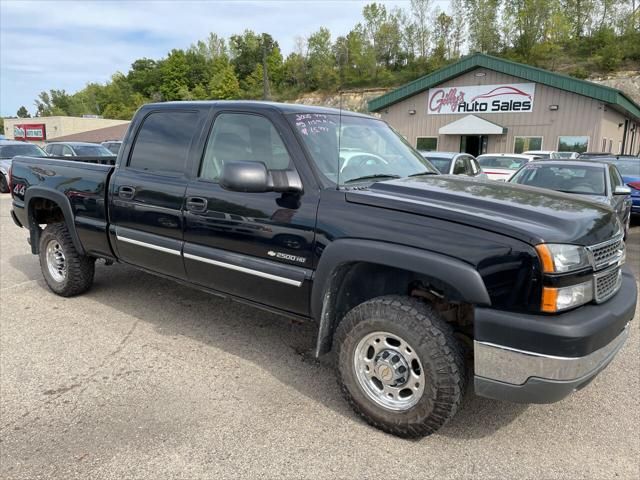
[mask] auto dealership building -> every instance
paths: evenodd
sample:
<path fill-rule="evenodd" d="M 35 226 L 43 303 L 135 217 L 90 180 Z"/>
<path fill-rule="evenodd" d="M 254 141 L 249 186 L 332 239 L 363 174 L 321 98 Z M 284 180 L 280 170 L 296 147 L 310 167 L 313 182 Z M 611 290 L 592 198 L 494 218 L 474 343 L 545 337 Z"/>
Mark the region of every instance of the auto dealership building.
<path fill-rule="evenodd" d="M 600 151 L 615 153 L 638 154 L 640 147 L 640 106 L 619 90 L 544 70 L 482 54 L 474 54 L 370 101 L 368 107 L 371 112 L 376 112 L 420 150 L 464 152 L 476 155 L 483 153 L 520 153 L 527 150 Z"/>

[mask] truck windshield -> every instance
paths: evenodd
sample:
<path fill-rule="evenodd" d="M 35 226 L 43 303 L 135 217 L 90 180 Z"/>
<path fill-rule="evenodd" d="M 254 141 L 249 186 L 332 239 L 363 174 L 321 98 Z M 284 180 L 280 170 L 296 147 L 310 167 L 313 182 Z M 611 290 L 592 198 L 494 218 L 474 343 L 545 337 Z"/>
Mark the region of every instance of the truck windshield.
<path fill-rule="evenodd" d="M 35 145 L 31 144 L 25 144 L 23 145 L 10 145 L 0 146 L 0 158 L 5 159 L 9 159 L 19 155 L 39 157 L 43 157 L 47 155 L 41 148 Z"/>
<path fill-rule="evenodd" d="M 405 140 L 385 123 L 375 119 L 343 115 L 341 121 L 338 114 L 305 113 L 288 115 L 290 121 L 298 132 L 318 169 L 330 181 L 341 185 L 382 180 L 386 177 L 396 178 L 419 174 L 436 174 L 437 170 L 408 144 Z"/>

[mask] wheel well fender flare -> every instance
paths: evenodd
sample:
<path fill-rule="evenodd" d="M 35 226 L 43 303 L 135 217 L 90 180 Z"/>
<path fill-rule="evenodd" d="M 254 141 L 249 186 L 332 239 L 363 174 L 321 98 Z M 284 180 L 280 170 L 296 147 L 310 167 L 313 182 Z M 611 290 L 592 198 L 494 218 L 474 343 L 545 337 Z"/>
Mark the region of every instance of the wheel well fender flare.
<path fill-rule="evenodd" d="M 82 255 L 84 254 L 84 249 L 77 233 L 75 225 L 74 216 L 69 199 L 61 192 L 52 189 L 34 186 L 27 189 L 24 200 L 30 233 L 31 247 L 33 254 L 39 254 L 40 227 L 35 222 L 35 217 L 32 210 L 32 201 L 40 198 L 52 201 L 61 209 L 66 225 L 76 250 Z"/>
<path fill-rule="evenodd" d="M 325 248 L 315 273 L 311 295 L 311 315 L 320 324 L 315 354 L 318 356 L 329 351 L 335 325 L 335 312 L 334 307 L 345 272 L 344 266 L 354 263 L 367 263 L 390 267 L 420 274 L 430 277 L 447 286 L 450 291 L 455 292 L 456 299 L 466 303 L 489 306 L 491 301 L 482 277 L 474 267 L 458 259 L 434 252 L 406 246 L 378 241 L 357 239 L 343 239 L 334 241 Z"/>

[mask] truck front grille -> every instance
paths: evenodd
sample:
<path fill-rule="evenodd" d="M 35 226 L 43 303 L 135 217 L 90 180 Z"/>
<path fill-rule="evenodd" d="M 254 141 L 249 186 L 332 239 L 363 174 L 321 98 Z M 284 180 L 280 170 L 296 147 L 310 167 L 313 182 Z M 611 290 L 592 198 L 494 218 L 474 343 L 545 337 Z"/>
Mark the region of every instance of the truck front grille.
<path fill-rule="evenodd" d="M 595 269 L 598 270 L 599 268 L 607 266 L 620 260 L 624 253 L 624 243 L 621 237 L 606 242 L 586 248 L 591 252 Z"/>
<path fill-rule="evenodd" d="M 618 291 L 621 286 L 622 280 L 622 270 L 618 266 L 595 275 L 595 301 L 598 303 L 602 303 L 614 295 Z"/>

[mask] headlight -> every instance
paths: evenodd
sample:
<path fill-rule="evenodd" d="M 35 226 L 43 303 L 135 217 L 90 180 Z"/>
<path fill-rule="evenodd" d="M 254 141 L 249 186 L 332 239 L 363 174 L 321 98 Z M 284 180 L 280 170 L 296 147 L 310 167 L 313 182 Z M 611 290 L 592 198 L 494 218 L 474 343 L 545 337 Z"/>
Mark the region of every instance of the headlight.
<path fill-rule="evenodd" d="M 563 273 L 575 271 L 590 267 L 591 263 L 586 248 L 581 246 L 560 244 L 540 244 L 535 247 L 539 256 L 545 273 Z"/>
<path fill-rule="evenodd" d="M 576 307 L 589 302 L 593 299 L 593 283 L 591 280 L 586 282 L 570 286 L 559 288 L 544 287 L 543 290 L 541 309 L 544 312 L 553 313 Z"/>

